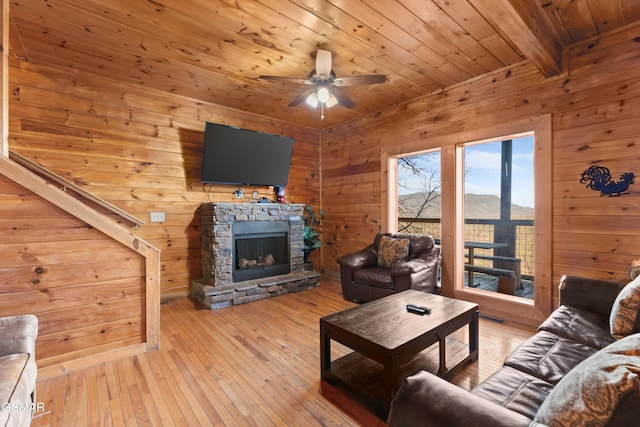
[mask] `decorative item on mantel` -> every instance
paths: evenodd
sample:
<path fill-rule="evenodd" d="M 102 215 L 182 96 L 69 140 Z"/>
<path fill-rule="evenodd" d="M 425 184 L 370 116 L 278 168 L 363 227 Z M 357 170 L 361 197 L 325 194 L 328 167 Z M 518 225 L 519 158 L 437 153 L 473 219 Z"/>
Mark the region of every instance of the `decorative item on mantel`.
<path fill-rule="evenodd" d="M 303 230 L 303 240 L 304 244 L 303 249 L 304 256 L 303 261 L 304 261 L 303 268 L 306 271 L 313 271 L 313 263 L 309 259 L 311 253 L 316 250 L 321 248 L 322 244 L 319 232 L 315 229 L 321 227 L 321 220 L 324 216 L 324 212 L 321 210 L 317 215 L 315 212 L 313 206 L 307 205 L 304 209 L 303 219 L 304 223 Z"/>
<path fill-rule="evenodd" d="M 274 186 L 274 190 L 276 197 L 277 203 L 282 204 L 286 203 L 285 202 L 285 187 L 283 186 Z"/>
<path fill-rule="evenodd" d="M 586 187 L 596 191 L 600 191 L 600 196 L 615 197 L 630 194 L 628 191 L 629 186 L 634 183 L 635 175 L 631 172 L 623 173 L 617 182 L 611 179 L 611 173 L 607 167 L 599 166 L 591 166 L 582 173 L 580 181 L 582 183 L 587 183 Z"/>

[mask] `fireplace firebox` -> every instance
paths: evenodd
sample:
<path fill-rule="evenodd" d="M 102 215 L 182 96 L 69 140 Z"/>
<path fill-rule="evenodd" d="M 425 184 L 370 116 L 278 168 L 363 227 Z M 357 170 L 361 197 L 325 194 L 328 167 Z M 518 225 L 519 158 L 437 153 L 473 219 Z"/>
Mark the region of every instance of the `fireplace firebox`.
<path fill-rule="evenodd" d="M 232 276 L 234 282 L 238 282 L 290 273 L 289 244 L 289 221 L 235 221 L 232 226 L 233 256 L 234 266 Z"/>

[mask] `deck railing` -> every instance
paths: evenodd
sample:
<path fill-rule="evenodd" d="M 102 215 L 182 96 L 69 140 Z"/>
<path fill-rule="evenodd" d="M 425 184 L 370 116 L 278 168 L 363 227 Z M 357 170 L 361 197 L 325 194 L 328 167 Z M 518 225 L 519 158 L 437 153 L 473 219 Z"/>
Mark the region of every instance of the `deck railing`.
<path fill-rule="evenodd" d="M 512 220 L 506 221 L 506 226 L 502 226 L 508 231 L 500 236 L 496 236 L 499 219 L 466 219 L 464 226 L 464 241 L 487 242 L 504 242 L 509 243 L 509 256 L 521 259 L 522 278 L 533 280 L 534 270 L 534 220 Z M 438 239 L 441 237 L 441 229 L 440 218 L 398 218 L 398 231 L 410 233 L 429 234 Z M 478 248 L 475 254 L 484 255 L 495 255 L 489 251 L 484 252 Z M 485 261 L 477 260 L 478 265 L 485 263 L 488 267 L 491 261 Z"/>

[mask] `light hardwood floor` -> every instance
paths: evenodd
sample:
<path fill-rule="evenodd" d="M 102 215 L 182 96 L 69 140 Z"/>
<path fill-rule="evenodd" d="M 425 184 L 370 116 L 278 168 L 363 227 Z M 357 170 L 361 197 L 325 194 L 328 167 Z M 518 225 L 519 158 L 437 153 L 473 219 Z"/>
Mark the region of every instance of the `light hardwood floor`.
<path fill-rule="evenodd" d="M 214 311 L 196 308 L 188 298 L 175 299 L 161 306 L 161 349 L 156 351 L 38 382 L 37 400 L 44 404 L 44 412 L 36 414 L 32 426 L 321 426 L 385 425 L 373 413 L 339 390 L 320 381 L 319 350 L 319 318 L 355 305 L 343 300 L 339 283 L 324 275 L 319 288 Z M 530 327 L 480 319 L 480 358 L 454 378 L 453 382 L 465 388 L 472 387 L 496 370 L 510 351 L 535 332 Z M 336 355 L 345 354 L 346 348 L 334 344 L 331 351 Z"/>

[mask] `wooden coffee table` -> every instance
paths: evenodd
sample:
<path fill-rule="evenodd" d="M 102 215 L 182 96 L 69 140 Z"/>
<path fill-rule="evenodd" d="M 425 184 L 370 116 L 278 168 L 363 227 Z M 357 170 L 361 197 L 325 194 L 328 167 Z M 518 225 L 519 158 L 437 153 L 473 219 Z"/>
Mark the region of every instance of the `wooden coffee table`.
<path fill-rule="evenodd" d="M 383 366 L 383 404 L 388 405 L 393 397 L 402 378 L 400 374 L 402 365 L 411 360 L 419 353 L 435 343 L 439 343 L 439 357 L 437 375 L 446 378 L 452 377 L 466 365 L 478 359 L 478 316 L 479 312 L 477 304 L 413 290 L 408 290 L 320 318 L 320 343 L 321 379 L 331 383 L 340 383 L 341 379 L 332 370 L 332 362 L 334 366 L 341 359 L 331 360 L 331 340 L 338 342 Z M 447 336 L 466 325 L 469 327 L 468 355 L 459 360 L 452 366 L 447 366 Z M 407 303 L 431 308 L 431 315 L 419 315 L 411 313 L 406 310 Z"/>

